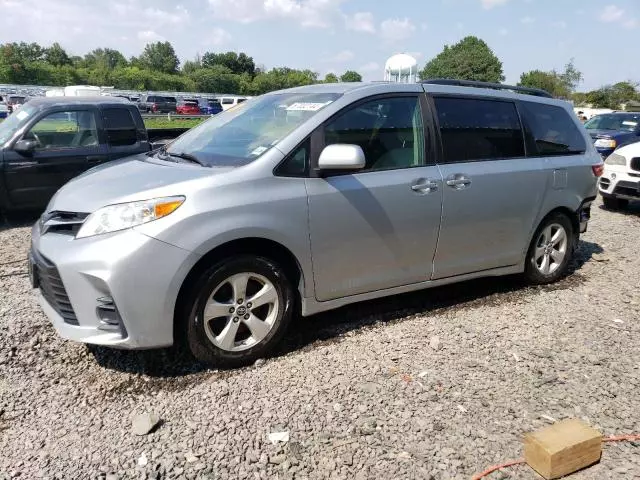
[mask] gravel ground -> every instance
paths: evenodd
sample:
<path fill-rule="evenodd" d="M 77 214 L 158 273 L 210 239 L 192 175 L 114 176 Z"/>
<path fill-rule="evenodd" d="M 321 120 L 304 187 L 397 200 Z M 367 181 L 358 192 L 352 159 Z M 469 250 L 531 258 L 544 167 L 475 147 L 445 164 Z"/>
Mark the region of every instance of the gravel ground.
<path fill-rule="evenodd" d="M 22 264 L 30 242 L 28 226 L 0 230 L 0 410 L 0 478 L 80 478 L 325 479 L 436 479 L 467 478 L 492 464 L 521 456 L 521 434 L 567 417 L 580 417 L 606 434 L 640 432 L 640 356 L 638 352 L 640 288 L 640 204 L 627 213 L 611 213 L 595 207 L 589 232 L 583 236 L 572 275 L 553 287 L 527 288 L 513 278 L 482 280 L 358 305 L 296 322 L 279 354 L 250 368 L 222 372 L 206 370 L 171 351 L 122 352 L 71 343 L 59 339 L 33 299 Z M 640 443 L 607 444 L 600 464 L 570 477 L 575 480 L 640 478 Z M 152 412 L 161 418 L 159 426 L 148 435 L 136 436 L 131 427 L 133 416 Z M 519 465 L 489 478 L 538 478 L 528 467 Z M 289 431 L 288 443 L 270 444 L 269 433 Z"/>

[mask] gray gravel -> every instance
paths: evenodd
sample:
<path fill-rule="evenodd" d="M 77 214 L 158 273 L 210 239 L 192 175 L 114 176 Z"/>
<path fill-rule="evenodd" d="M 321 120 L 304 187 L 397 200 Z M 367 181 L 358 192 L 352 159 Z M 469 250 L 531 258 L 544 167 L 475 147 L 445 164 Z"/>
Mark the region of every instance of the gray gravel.
<path fill-rule="evenodd" d="M 606 434 L 640 432 L 640 355 L 638 351 L 640 298 L 640 205 L 630 213 L 614 213 L 595 208 L 589 232 L 584 236 L 572 276 L 551 287 L 528 288 L 514 279 L 484 280 L 362 304 L 297 322 L 277 356 L 251 368 L 221 372 L 205 370 L 173 351 L 125 352 L 89 347 L 60 340 L 35 302 L 24 272 L 29 240 L 29 227 L 4 228 L 0 239 L 0 478 L 61 478 L 314 479 L 467 478 L 492 464 L 521 456 L 521 434 L 567 417 L 582 418 Z M 601 463 L 570 478 L 581 479 L 616 479 L 640 477 L 640 443 L 607 445 Z M 158 415 L 160 423 L 147 435 L 135 435 L 132 420 L 138 415 Z M 538 478 L 525 466 L 494 474 L 491 478 Z M 289 442 L 269 441 L 269 433 L 289 431 Z"/>

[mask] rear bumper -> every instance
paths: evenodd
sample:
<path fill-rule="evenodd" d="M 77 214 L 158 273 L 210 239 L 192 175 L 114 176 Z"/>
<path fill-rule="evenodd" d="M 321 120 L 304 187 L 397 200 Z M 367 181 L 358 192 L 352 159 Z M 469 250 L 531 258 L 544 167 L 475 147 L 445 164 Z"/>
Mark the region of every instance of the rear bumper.
<path fill-rule="evenodd" d="M 592 204 L 596 197 L 591 197 L 584 200 L 577 211 L 579 226 L 580 233 L 586 233 L 591 214 L 591 208 Z"/>
<path fill-rule="evenodd" d="M 182 281 L 199 256 L 131 230 L 77 240 L 68 235 L 53 233 L 41 235 L 37 223 L 32 230 L 32 255 L 36 260 L 40 283 L 39 300 L 43 310 L 59 334 L 69 340 L 129 349 L 139 349 L 169 346 L 173 343 L 173 321 L 176 299 Z M 48 269 L 43 273 L 42 261 Z"/>

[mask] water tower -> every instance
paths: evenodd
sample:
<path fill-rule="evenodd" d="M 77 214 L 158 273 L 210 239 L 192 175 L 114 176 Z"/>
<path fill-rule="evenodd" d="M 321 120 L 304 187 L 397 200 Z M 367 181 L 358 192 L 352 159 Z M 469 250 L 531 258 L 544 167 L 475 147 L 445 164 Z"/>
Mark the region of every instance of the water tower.
<path fill-rule="evenodd" d="M 384 80 L 401 83 L 415 83 L 417 80 L 418 71 L 417 64 L 417 60 L 413 57 L 404 53 L 400 53 L 393 56 L 388 59 L 385 65 Z"/>

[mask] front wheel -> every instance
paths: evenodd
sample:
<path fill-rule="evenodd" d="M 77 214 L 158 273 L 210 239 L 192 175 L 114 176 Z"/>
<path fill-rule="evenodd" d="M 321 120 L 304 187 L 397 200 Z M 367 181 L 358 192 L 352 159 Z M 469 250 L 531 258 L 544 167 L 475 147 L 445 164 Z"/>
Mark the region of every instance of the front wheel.
<path fill-rule="evenodd" d="M 187 339 L 190 350 L 196 358 L 207 364 L 218 367 L 236 367 L 249 364 L 267 355 L 282 338 L 292 317 L 295 303 L 292 286 L 282 269 L 274 262 L 264 257 L 250 256 L 238 256 L 217 264 L 207 271 L 195 282 L 191 300 L 191 307 L 187 328 Z"/>
<path fill-rule="evenodd" d="M 603 199 L 603 203 L 606 209 L 611 210 L 617 210 L 627 208 L 629 201 L 625 199 L 616 198 L 616 197 L 605 196 Z"/>
<path fill-rule="evenodd" d="M 558 213 L 546 218 L 539 227 L 534 236 L 527 255 L 525 270 L 525 277 L 529 283 L 540 285 L 552 283 L 566 275 L 574 251 L 574 230 L 568 216 Z"/>

